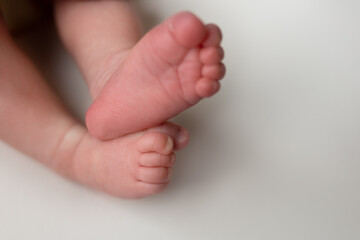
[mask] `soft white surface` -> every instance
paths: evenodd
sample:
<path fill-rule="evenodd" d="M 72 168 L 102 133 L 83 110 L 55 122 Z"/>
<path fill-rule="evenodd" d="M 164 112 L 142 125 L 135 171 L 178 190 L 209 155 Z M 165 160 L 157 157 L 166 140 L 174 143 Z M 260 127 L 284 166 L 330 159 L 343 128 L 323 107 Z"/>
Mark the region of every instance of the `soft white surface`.
<path fill-rule="evenodd" d="M 225 0 L 221 1 L 205 0 L 183 0 L 179 1 L 159 0 L 137 0 L 148 26 L 157 23 L 176 12 L 186 9 L 193 11 L 205 20 L 218 23 L 223 28 L 228 74 L 223 83 L 222 91 L 215 97 L 200 104 L 179 116 L 176 121 L 185 125 L 192 132 L 192 141 L 187 149 L 178 154 L 178 160 L 172 184 L 168 190 L 159 196 L 137 201 L 119 200 L 64 180 L 34 161 L 3 144 L 0 145 L 0 239 L 85 239 L 89 240 L 96 239 L 239 239 L 254 240 L 271 239 L 328 240 L 337 239 L 360 240 L 360 96 L 360 2 L 355 0 L 303 0 Z M 85 87 L 73 64 L 63 50 L 59 49 L 50 62 L 57 67 L 53 73 L 60 82 L 54 83 L 79 117 L 83 115 L 89 102 Z"/>

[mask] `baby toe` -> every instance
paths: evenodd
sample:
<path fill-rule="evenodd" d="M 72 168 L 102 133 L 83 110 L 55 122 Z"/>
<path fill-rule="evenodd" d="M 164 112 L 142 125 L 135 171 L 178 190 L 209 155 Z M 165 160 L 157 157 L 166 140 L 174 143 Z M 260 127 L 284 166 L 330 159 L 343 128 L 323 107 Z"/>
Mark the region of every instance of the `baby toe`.
<path fill-rule="evenodd" d="M 188 144 L 190 137 L 188 131 L 184 128 L 179 125 L 170 122 L 166 122 L 161 125 L 148 129 L 147 132 L 158 132 L 166 135 L 171 137 L 173 139 L 174 145 L 174 150 L 178 150 L 182 149 Z"/>
<path fill-rule="evenodd" d="M 207 37 L 204 42 L 203 45 L 205 47 L 214 46 L 219 46 L 222 40 L 222 33 L 220 29 L 217 25 L 213 24 L 207 24 L 206 27 L 208 31 Z"/>
<path fill-rule="evenodd" d="M 174 143 L 171 137 L 168 136 L 164 134 L 156 132 L 152 132 L 144 135 L 139 139 L 138 139 L 136 144 L 138 152 L 145 153 L 155 152 L 166 155 L 172 153 L 174 147 Z"/>
<path fill-rule="evenodd" d="M 220 90 L 220 85 L 218 81 L 216 81 L 206 78 L 201 78 L 197 83 L 195 87 L 196 92 L 199 96 L 204 97 L 209 97 L 213 95 Z"/>
<path fill-rule="evenodd" d="M 174 164 L 176 157 L 174 153 L 172 153 L 168 155 L 164 155 L 156 153 L 145 153 L 144 155 L 143 153 L 139 160 L 139 165 L 143 167 L 172 167 Z"/>
<path fill-rule="evenodd" d="M 221 61 L 224 57 L 224 51 L 222 47 L 206 47 L 200 51 L 200 59 L 203 64 L 212 65 L 220 63 Z"/>
<path fill-rule="evenodd" d="M 220 64 L 210 65 L 205 65 L 202 70 L 202 73 L 203 77 L 210 78 L 208 79 L 218 80 L 222 79 L 225 75 L 226 69 L 224 64 L 222 63 L 218 63 Z"/>
<path fill-rule="evenodd" d="M 148 167 L 140 167 L 138 170 L 138 174 L 137 179 L 142 182 L 153 184 L 157 184 L 166 183 L 170 181 L 172 170 L 171 168 L 159 167 L 150 168 Z"/>
<path fill-rule="evenodd" d="M 137 183 L 139 191 L 142 193 L 140 197 L 144 197 L 152 195 L 157 194 L 165 190 L 165 189 L 168 185 L 168 183 L 165 183 L 153 184 L 140 181 Z"/>
<path fill-rule="evenodd" d="M 206 34 L 206 28 L 200 19 L 193 14 L 189 12 L 181 12 L 172 17 L 167 21 L 170 23 L 169 28 L 178 43 L 185 47 L 191 48 L 196 46 L 201 43 L 204 38 Z"/>

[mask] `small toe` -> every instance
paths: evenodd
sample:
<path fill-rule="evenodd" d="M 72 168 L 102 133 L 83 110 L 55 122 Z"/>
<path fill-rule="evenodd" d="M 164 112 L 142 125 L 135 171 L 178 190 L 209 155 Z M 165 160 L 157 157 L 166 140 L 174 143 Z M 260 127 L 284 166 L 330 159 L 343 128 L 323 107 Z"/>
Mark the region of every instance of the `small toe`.
<path fill-rule="evenodd" d="M 220 63 L 223 59 L 224 57 L 224 50 L 220 47 L 209 47 L 202 49 L 200 52 L 200 59 L 203 64 L 212 65 Z"/>
<path fill-rule="evenodd" d="M 222 63 L 218 64 L 212 65 L 205 65 L 202 70 L 202 73 L 203 77 L 210 78 L 208 79 L 218 80 L 222 79 L 225 75 L 226 69 L 225 70 L 225 65 Z"/>
<path fill-rule="evenodd" d="M 176 157 L 174 153 L 168 154 L 170 155 L 166 155 L 155 153 L 144 153 L 146 154 L 142 154 L 139 160 L 139 165 L 143 167 L 171 167 L 174 165 Z"/>
<path fill-rule="evenodd" d="M 137 148 L 137 150 L 143 153 L 156 152 L 162 154 L 169 154 L 173 151 L 174 145 L 172 138 L 168 136 L 161 133 L 156 132 L 152 132 L 146 134 L 138 139 L 136 144 Z"/>
<path fill-rule="evenodd" d="M 204 47 L 215 46 L 221 45 L 220 44 L 222 40 L 222 33 L 220 29 L 217 25 L 213 24 L 207 24 L 206 27 L 208 31 L 207 37 L 206 38 L 203 44 Z"/>
<path fill-rule="evenodd" d="M 169 181 L 171 177 L 172 170 L 171 168 L 157 167 L 153 168 L 145 167 L 140 167 L 138 170 L 138 174 L 137 179 L 142 182 L 154 184 L 165 183 L 169 182 Z"/>
<path fill-rule="evenodd" d="M 195 87 L 196 89 L 197 94 L 202 97 L 209 97 L 216 93 L 220 89 L 220 85 L 218 81 L 216 81 L 206 78 L 202 78 L 204 79 L 199 80 Z"/>
<path fill-rule="evenodd" d="M 163 192 L 168 185 L 168 183 L 165 183 L 153 184 L 140 181 L 137 183 L 139 191 L 142 193 L 140 197 L 137 198 L 139 198 L 149 196 Z"/>

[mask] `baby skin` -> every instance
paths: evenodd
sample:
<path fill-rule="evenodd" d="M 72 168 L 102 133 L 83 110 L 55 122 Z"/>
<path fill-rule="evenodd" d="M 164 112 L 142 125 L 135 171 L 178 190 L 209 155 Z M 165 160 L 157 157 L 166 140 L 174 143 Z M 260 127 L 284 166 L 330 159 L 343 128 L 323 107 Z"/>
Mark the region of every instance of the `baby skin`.
<path fill-rule="evenodd" d="M 83 26 L 71 25 L 71 30 L 63 29 L 63 38 L 69 49 L 74 49 L 74 56 L 83 70 L 85 77 L 89 83 L 97 82 L 97 89 L 92 90 L 94 101 L 87 114 L 86 121 L 89 132 L 94 136 L 102 140 L 111 139 L 151 127 L 156 126 L 197 103 L 202 98 L 211 96 L 219 90 L 220 86 L 218 81 L 225 75 L 225 68 L 221 61 L 224 55 L 224 51 L 220 46 L 222 36 L 219 28 L 213 24 L 204 25 L 196 16 L 188 12 L 183 12 L 171 17 L 150 31 L 137 42 L 138 36 L 130 40 L 112 32 L 102 34 L 115 39 L 116 44 L 108 51 L 105 62 L 102 58 L 93 58 L 92 65 L 101 66 L 96 74 L 89 74 L 87 64 L 88 54 L 81 53 L 87 46 L 76 47 L 79 43 L 92 45 L 93 43 L 84 43 L 83 38 L 87 37 L 87 33 L 83 33 Z M 92 13 L 99 8 L 98 3 L 94 2 L 78 3 L 64 2 L 59 6 L 58 17 L 62 16 L 63 20 L 57 21 L 68 26 L 67 22 L 80 22 L 76 19 L 87 17 L 88 12 Z M 114 12 L 114 25 L 122 25 L 117 22 L 133 21 L 132 17 L 125 19 L 117 19 L 117 16 L 126 16 L 128 9 L 127 3 L 122 1 L 110 1 L 101 3 L 104 13 L 109 14 Z M 136 26 L 121 33 L 126 36 L 137 34 Z M 101 26 L 99 31 L 105 32 L 106 26 Z M 101 12 L 96 19 L 104 19 Z M 119 26 L 110 30 L 124 29 Z M 93 51 L 104 51 L 102 47 Z M 75 38 L 76 33 L 80 36 Z M 113 11 L 118 8 L 118 12 Z"/>
<path fill-rule="evenodd" d="M 221 61 L 224 55 L 221 46 L 221 30 L 214 24 L 205 25 L 194 15 L 188 12 L 179 13 L 163 22 L 141 38 L 141 32 L 137 19 L 127 1 L 69 1 L 55 2 L 56 20 L 60 35 L 65 45 L 76 61 L 84 76 L 94 101 L 86 116 L 87 129 L 70 115 L 48 87 L 32 63 L 18 48 L 12 40 L 0 15 L 0 106 L 0 138 L 6 142 L 65 176 L 73 180 L 122 198 L 141 198 L 163 191 L 169 183 L 175 159 L 175 151 L 184 148 L 189 140 L 189 133 L 182 127 L 166 121 L 172 117 L 192 106 L 205 97 L 213 96 L 219 89 L 219 80 L 225 75 L 225 68 Z"/>
<path fill-rule="evenodd" d="M 84 128 L 76 125 L 71 128 L 66 134 L 55 152 L 51 166 L 61 174 L 92 187 L 99 189 L 118 197 L 127 198 L 139 198 L 154 194 L 163 191 L 170 181 L 173 166 L 175 162 L 175 150 L 179 150 L 185 147 L 189 139 L 187 131 L 179 126 L 168 122 L 159 126 L 147 130 L 134 133 L 108 141 L 102 141 L 95 138 L 88 134 Z"/>

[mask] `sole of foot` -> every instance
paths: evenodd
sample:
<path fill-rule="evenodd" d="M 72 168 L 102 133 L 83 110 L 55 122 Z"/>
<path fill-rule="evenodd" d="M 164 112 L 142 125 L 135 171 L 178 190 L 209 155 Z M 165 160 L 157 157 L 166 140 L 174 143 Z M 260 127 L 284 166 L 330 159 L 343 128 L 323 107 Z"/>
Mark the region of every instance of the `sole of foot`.
<path fill-rule="evenodd" d="M 194 105 L 202 99 L 213 95 L 219 90 L 220 86 L 219 80 L 225 76 L 225 67 L 222 62 L 224 52 L 221 46 L 222 35 L 219 27 L 213 24 L 205 24 L 193 14 L 188 12 L 183 12 L 173 16 L 147 33 L 128 53 L 124 58 L 119 58 L 118 68 L 110 77 L 95 99 L 86 116 L 86 123 L 91 135 L 103 140 L 111 139 L 158 125 Z"/>

